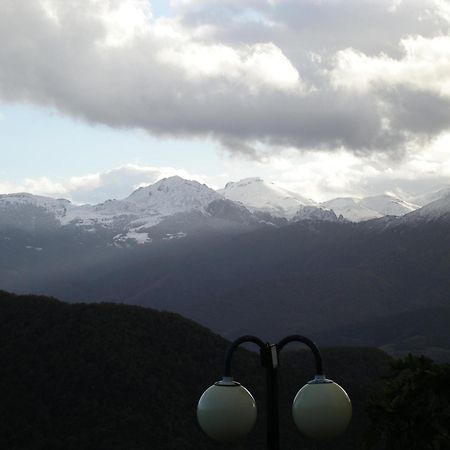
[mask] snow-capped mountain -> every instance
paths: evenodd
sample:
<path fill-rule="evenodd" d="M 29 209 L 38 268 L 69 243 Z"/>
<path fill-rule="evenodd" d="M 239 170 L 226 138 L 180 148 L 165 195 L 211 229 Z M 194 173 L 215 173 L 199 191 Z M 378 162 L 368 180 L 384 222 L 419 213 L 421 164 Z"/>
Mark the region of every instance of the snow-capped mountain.
<path fill-rule="evenodd" d="M 6 210 L 5 209 L 22 205 L 31 205 L 38 208 L 42 208 L 52 214 L 58 219 L 62 220 L 66 216 L 68 208 L 69 210 L 73 206 L 69 200 L 63 199 L 54 199 L 49 197 L 34 195 L 27 193 L 15 193 L 13 194 L 4 194 L 0 195 L 0 209 Z"/>
<path fill-rule="evenodd" d="M 126 198 L 122 200 L 110 200 L 94 206 L 86 205 L 71 210 L 65 223 L 76 223 L 80 225 L 101 225 L 114 227 L 121 224 L 125 225 L 123 233 L 117 235 L 117 239 L 123 240 L 130 238 L 142 243 L 148 241 L 147 230 L 161 222 L 168 217 L 178 214 L 196 211 L 206 215 L 206 208 L 211 202 L 223 198 L 213 190 L 206 186 L 195 181 L 186 180 L 178 176 L 163 179 L 149 186 L 139 188 Z"/>
<path fill-rule="evenodd" d="M 330 209 L 320 207 L 312 206 L 301 206 L 292 220 L 296 222 L 305 220 L 312 221 L 320 221 L 335 222 L 339 220 L 334 211 Z"/>
<path fill-rule="evenodd" d="M 5 229 L 19 229 L 30 232 L 34 232 L 37 230 L 48 230 L 60 226 L 64 221 L 68 212 L 73 206 L 70 201 L 63 199 L 55 199 L 47 197 L 34 195 L 27 193 L 16 193 L 12 194 L 0 195 L 0 228 Z"/>
<path fill-rule="evenodd" d="M 186 236 L 211 232 L 239 232 L 265 226 L 283 226 L 295 221 L 337 221 L 342 219 L 357 222 L 389 216 L 406 216 L 410 220 L 440 217 L 447 214 L 450 192 L 440 191 L 441 199 L 413 212 L 417 206 L 390 195 L 381 195 L 362 198 L 339 198 L 318 204 L 309 199 L 258 178 L 249 178 L 236 182 L 229 182 L 223 190 L 215 191 L 204 184 L 175 176 L 163 179 L 149 186 L 139 188 L 124 199 L 106 201 L 96 205 L 75 205 L 64 199 L 56 199 L 24 193 L 0 195 L 0 228 L 15 228 L 33 232 L 65 227 L 92 234 L 101 233 L 103 239 L 116 244 L 145 243 L 154 240 L 167 240 L 178 239 Z"/>
<path fill-rule="evenodd" d="M 163 179 L 149 186 L 139 188 L 126 198 L 122 200 L 110 200 L 94 206 L 86 205 L 71 210 L 67 220 L 79 220 L 85 224 L 98 222 L 102 223 L 111 222 L 121 217 L 126 217 L 138 221 L 140 225 L 150 227 L 158 223 L 165 217 L 193 210 L 205 211 L 206 206 L 213 201 L 223 198 L 210 188 L 195 181 L 185 180 L 177 175 L 172 177 Z"/>
<path fill-rule="evenodd" d="M 95 205 L 73 205 L 69 200 L 60 200 L 28 194 L 16 194 L 0 196 L 0 204 L 1 218 L 5 218 L 15 209 L 15 214 L 6 225 L 12 225 L 16 223 L 30 231 L 36 230 L 36 217 L 40 217 L 38 223 L 44 226 L 49 223 L 53 226 L 75 226 L 84 231 L 93 232 L 100 230 L 112 230 L 114 242 L 118 244 L 130 242 L 144 243 L 152 241 L 154 235 L 163 240 L 185 237 L 189 232 L 213 230 L 217 231 L 246 228 L 258 225 L 260 221 L 251 214 L 246 208 L 227 199 L 204 184 L 174 176 L 160 180 L 152 185 L 140 188 L 123 200 L 111 200 Z M 30 229 L 29 223 L 34 224 Z"/>
<path fill-rule="evenodd" d="M 416 210 L 418 206 L 400 199 L 391 195 L 383 194 L 385 195 L 379 195 L 367 197 L 361 199 L 349 197 L 337 198 L 321 203 L 321 205 L 334 211 L 337 216 L 341 216 L 346 219 L 353 222 L 358 222 L 378 218 L 389 215 L 392 216 L 402 216 Z"/>
<path fill-rule="evenodd" d="M 402 216 L 415 210 L 420 206 L 415 204 L 409 203 L 394 196 L 386 194 L 382 195 L 379 195 L 367 197 L 364 198 L 359 201 L 359 205 L 371 210 L 375 211 L 379 213 L 383 216 L 387 215 L 398 216 Z"/>
<path fill-rule="evenodd" d="M 364 206 L 359 203 L 360 199 L 349 197 L 343 197 L 341 198 L 337 198 L 321 203 L 321 206 L 333 210 L 337 216 L 341 216 L 346 219 L 352 222 L 359 222 L 371 219 L 383 217 L 383 214 L 368 208 Z"/>
<path fill-rule="evenodd" d="M 260 178 L 249 178 L 236 182 L 229 182 L 224 189 L 217 191 L 227 198 L 241 203 L 254 212 L 264 212 L 276 217 L 283 217 L 290 220 L 336 220 L 340 216 L 352 222 L 358 222 L 381 217 L 388 215 L 401 216 L 417 209 L 416 205 L 408 203 L 396 197 L 389 195 L 378 195 L 359 199 L 350 197 L 333 199 L 319 204 L 310 199 L 265 181 Z M 331 215 L 330 210 L 334 211 Z"/>
<path fill-rule="evenodd" d="M 151 215 L 156 214 L 163 216 L 167 216 L 182 212 L 193 210 L 204 210 L 211 202 L 223 198 L 216 192 L 207 186 L 196 181 L 186 180 L 178 176 L 163 179 L 149 186 L 140 188 L 133 192 L 130 196 L 125 199 L 126 202 L 134 205 L 139 210 Z"/>
<path fill-rule="evenodd" d="M 405 223 L 412 223 L 433 221 L 441 219 L 450 219 L 450 191 L 445 195 L 440 198 L 404 216 L 402 222 Z"/>
<path fill-rule="evenodd" d="M 411 199 L 412 202 L 420 206 L 424 206 L 430 203 L 445 197 L 450 194 L 450 185 L 444 185 L 439 188 L 421 195 L 416 196 Z"/>
<path fill-rule="evenodd" d="M 256 178 L 248 178 L 235 182 L 230 182 L 226 184 L 225 188 L 218 191 L 221 195 L 230 200 L 241 203 L 251 211 L 258 211 L 266 213 L 276 217 L 284 217 L 291 220 L 297 213 L 300 208 L 304 206 L 315 206 L 315 202 L 296 193 L 287 190 L 275 185 L 274 183 L 264 181 L 263 179 L 255 177 Z"/>

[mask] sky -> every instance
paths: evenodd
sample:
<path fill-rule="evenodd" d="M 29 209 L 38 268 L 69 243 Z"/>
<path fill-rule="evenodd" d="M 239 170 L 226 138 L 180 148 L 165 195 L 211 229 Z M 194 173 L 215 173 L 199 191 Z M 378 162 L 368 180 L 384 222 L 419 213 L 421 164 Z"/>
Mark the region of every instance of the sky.
<path fill-rule="evenodd" d="M 124 198 L 134 189 L 175 174 L 220 188 L 227 182 L 249 177 L 260 177 L 319 201 L 341 196 L 365 196 L 388 192 L 406 199 L 450 184 L 450 3 L 445 0 L 37 0 L 0 0 L 0 194 L 24 191 L 54 197 L 64 197 L 78 203 L 97 203 L 110 198 Z"/>

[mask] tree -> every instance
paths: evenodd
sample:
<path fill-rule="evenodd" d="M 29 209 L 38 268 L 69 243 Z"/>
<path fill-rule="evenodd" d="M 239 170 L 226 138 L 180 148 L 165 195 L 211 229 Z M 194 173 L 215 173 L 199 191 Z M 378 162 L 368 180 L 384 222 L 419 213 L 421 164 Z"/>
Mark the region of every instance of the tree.
<path fill-rule="evenodd" d="M 367 411 L 371 424 L 368 430 L 366 442 L 368 449 L 378 445 L 387 450 L 439 450 L 450 449 L 450 364 L 439 365 L 422 356 L 418 357 L 410 354 L 403 359 L 391 362 L 391 372 L 388 378 L 384 380 L 382 388 L 370 396 L 367 405 Z"/>

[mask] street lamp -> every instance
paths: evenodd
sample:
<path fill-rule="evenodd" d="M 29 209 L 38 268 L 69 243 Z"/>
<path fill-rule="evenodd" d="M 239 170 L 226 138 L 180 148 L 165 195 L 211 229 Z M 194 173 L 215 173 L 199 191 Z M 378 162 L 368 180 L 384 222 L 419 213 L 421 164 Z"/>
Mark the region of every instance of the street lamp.
<path fill-rule="evenodd" d="M 262 364 L 266 370 L 267 384 L 267 450 L 279 450 L 279 425 L 277 371 L 279 364 L 279 354 L 288 343 L 301 342 L 310 348 L 315 358 L 316 376 L 299 390 L 293 402 L 292 411 L 294 421 L 299 430 L 307 436 L 317 440 L 328 440 L 340 434 L 347 428 L 351 418 L 352 410 L 350 399 L 344 390 L 331 380 L 325 378 L 321 355 L 315 343 L 304 336 L 292 335 L 283 339 L 277 344 L 265 343 L 256 336 L 243 336 L 234 341 L 228 348 L 225 359 L 225 368 L 223 378 L 207 389 L 200 398 L 197 409 L 197 416 L 200 427 L 211 438 L 219 442 L 233 442 L 246 435 L 254 426 L 257 415 L 256 402 L 248 390 L 232 378 L 231 371 L 231 362 L 234 351 L 243 343 L 253 343 L 259 346 Z"/>

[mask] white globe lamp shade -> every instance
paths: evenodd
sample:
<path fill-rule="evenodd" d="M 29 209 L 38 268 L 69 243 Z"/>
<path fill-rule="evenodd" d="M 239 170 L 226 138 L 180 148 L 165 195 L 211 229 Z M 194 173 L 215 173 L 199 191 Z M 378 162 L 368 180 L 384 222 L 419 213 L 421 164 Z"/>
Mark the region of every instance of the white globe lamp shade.
<path fill-rule="evenodd" d="M 352 408 L 350 399 L 344 389 L 334 382 L 320 375 L 300 389 L 293 402 L 292 411 L 294 421 L 299 430 L 307 436 L 313 439 L 322 441 L 334 438 L 344 432 L 350 422 L 352 414 Z"/>
<path fill-rule="evenodd" d="M 224 380 L 216 383 L 204 392 L 199 401 L 197 409 L 197 419 L 202 430 L 212 439 L 219 442 L 233 442 L 245 436 L 253 427 L 256 421 L 257 411 L 255 400 L 249 391 L 244 387 L 238 383 L 231 380 Z"/>

